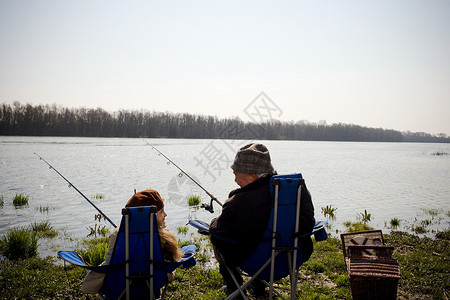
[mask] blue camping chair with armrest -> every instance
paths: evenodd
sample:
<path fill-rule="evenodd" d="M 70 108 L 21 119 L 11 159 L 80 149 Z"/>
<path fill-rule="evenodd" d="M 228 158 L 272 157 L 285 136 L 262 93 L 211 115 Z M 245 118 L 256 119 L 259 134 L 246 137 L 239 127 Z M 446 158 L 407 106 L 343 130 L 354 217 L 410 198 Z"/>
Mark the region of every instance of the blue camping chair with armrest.
<path fill-rule="evenodd" d="M 251 277 L 250 279 L 241 286 L 236 291 L 229 295 L 227 299 L 232 299 L 240 294 L 245 297 L 244 291 L 254 280 L 258 279 L 264 282 L 269 288 L 269 298 L 272 299 L 274 293 L 285 299 L 281 294 L 274 290 L 273 285 L 274 281 L 284 278 L 290 275 L 291 293 L 291 299 L 295 299 L 297 286 L 298 275 L 298 271 L 303 262 L 300 239 L 307 238 L 314 234 L 316 241 L 326 240 L 327 236 L 325 229 L 326 221 L 316 222 L 312 232 L 300 236 L 301 192 L 307 192 L 302 174 L 298 173 L 289 175 L 276 175 L 272 177 L 270 182 L 271 193 L 274 200 L 274 204 L 267 230 L 262 241 L 254 252 L 240 265 L 240 269 Z M 205 223 L 197 221 L 192 221 L 191 224 L 203 231 L 208 231 L 209 227 Z M 231 272 L 229 272 L 237 285 L 237 281 Z"/>
<path fill-rule="evenodd" d="M 182 248 L 184 256 L 179 262 L 167 262 L 163 260 L 158 230 L 155 206 L 123 208 L 122 213 L 122 219 L 112 255 L 109 265 L 94 267 L 86 265 L 79 255 L 72 251 L 59 251 L 58 255 L 66 261 L 92 271 L 106 274 L 99 296 L 105 299 L 152 299 L 159 298 L 161 289 L 168 284 L 167 273 L 172 271 L 181 266 L 188 268 L 195 265 L 194 255 L 197 249 L 195 245 L 189 245 Z M 165 292 L 165 288 L 162 294 L 163 299 Z"/>

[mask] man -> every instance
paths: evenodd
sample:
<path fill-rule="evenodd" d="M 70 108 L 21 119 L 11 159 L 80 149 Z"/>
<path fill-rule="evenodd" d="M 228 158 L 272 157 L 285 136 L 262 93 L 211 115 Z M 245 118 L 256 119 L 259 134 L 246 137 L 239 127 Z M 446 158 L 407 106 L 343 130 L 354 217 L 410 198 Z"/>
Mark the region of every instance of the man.
<path fill-rule="evenodd" d="M 228 292 L 234 292 L 237 288 L 225 266 L 225 262 L 240 284 L 242 284 L 242 277 L 239 272 L 238 267 L 248 256 L 254 252 L 261 240 L 267 228 L 273 206 L 273 200 L 270 194 L 270 178 L 277 173 L 272 166 L 269 152 L 266 146 L 257 143 L 253 143 L 240 148 L 231 167 L 235 176 L 235 182 L 241 187 L 230 192 L 228 200 L 224 203 L 221 215 L 212 220 L 210 227 L 211 237 L 217 261 L 219 262 L 220 271 L 226 283 Z M 309 193 L 301 193 L 305 194 L 307 205 L 302 208 L 301 224 L 303 231 L 308 232 L 314 225 L 314 212 Z M 250 289 L 256 297 L 264 295 L 264 286 L 260 281 L 256 281 Z M 308 242 L 302 243 L 302 248 L 303 257 L 308 258 L 312 252 L 312 243 L 310 237 Z M 214 236 L 226 238 L 237 242 L 237 244 L 226 242 Z"/>

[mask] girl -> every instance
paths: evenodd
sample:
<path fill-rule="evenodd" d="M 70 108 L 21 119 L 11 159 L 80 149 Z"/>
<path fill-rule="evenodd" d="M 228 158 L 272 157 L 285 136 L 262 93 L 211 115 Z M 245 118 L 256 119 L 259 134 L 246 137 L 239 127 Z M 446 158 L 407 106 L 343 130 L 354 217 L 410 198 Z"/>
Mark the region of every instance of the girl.
<path fill-rule="evenodd" d="M 152 206 L 153 204 L 157 209 L 157 222 L 159 233 L 161 249 L 164 260 L 175 262 L 182 258 L 182 253 L 178 245 L 176 237 L 166 229 L 165 218 L 167 215 L 164 209 L 164 203 L 159 193 L 155 190 L 144 190 L 133 195 L 124 207 Z M 105 273 L 97 273 L 89 270 L 82 284 L 82 293 L 95 294 L 99 292 L 103 284 Z M 108 251 L 106 255 L 105 260 L 101 265 L 106 265 L 110 263 L 111 258 L 119 230 L 117 227 L 110 236 L 108 247 Z M 174 272 L 168 274 L 168 280 L 172 281 L 174 277 Z"/>

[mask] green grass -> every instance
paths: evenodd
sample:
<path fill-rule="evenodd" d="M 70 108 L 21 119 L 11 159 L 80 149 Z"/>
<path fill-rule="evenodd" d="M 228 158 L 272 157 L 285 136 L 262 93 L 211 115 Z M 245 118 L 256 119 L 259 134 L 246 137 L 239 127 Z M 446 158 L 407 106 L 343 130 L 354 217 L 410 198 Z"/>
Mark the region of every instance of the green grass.
<path fill-rule="evenodd" d="M 37 243 L 38 239 L 35 232 L 34 232 L 28 228 L 20 227 L 16 227 L 11 230 L 2 236 L 0 240 L 0 254 L 10 260 L 18 260 L 33 257 L 37 255 Z"/>
<path fill-rule="evenodd" d="M 420 209 L 426 214 L 432 216 L 438 216 L 440 212 L 440 210 L 436 209 Z"/>
<path fill-rule="evenodd" d="M 13 204 L 16 208 L 21 207 L 27 205 L 28 205 L 29 197 L 21 194 L 16 194 L 13 198 Z"/>
<path fill-rule="evenodd" d="M 107 234 L 108 236 L 109 230 L 106 226 L 107 225 L 94 224 L 94 227 L 90 226 L 87 228 L 86 228 L 88 231 L 87 237 L 106 237 Z"/>
<path fill-rule="evenodd" d="M 199 265 L 203 266 L 207 263 L 210 262 L 213 255 L 213 247 L 208 236 L 201 235 L 199 234 L 195 234 L 197 235 L 192 235 L 190 240 L 179 240 L 178 243 L 180 247 L 190 244 L 195 244 L 198 248 L 196 255 L 196 260 Z"/>
<path fill-rule="evenodd" d="M 411 229 L 414 233 L 419 234 L 424 234 L 428 232 L 427 228 L 425 228 L 427 227 L 423 225 L 419 225 L 413 224 L 415 225 L 412 225 Z"/>
<path fill-rule="evenodd" d="M 177 230 L 178 234 L 181 234 L 186 235 L 188 231 L 188 227 L 186 226 L 180 226 L 176 228 L 178 229 Z"/>
<path fill-rule="evenodd" d="M 46 213 L 48 214 L 50 210 L 55 210 L 55 208 L 50 206 L 51 205 L 40 205 L 39 208 L 37 208 L 35 209 L 41 213 Z"/>
<path fill-rule="evenodd" d="M 384 236 L 387 244 L 395 247 L 393 255 L 398 261 L 401 269 L 401 274 L 399 294 L 406 298 L 412 298 L 412 295 L 428 295 L 434 299 L 447 299 L 450 291 L 450 283 L 448 279 L 450 278 L 450 235 L 448 231 L 437 233 L 435 240 L 427 237 L 419 238 L 418 236 L 404 232 L 394 232 Z"/>
<path fill-rule="evenodd" d="M 106 237 L 109 233 L 109 229 L 105 226 L 107 225 L 101 225 L 102 220 L 106 222 L 106 218 L 99 213 L 94 215 L 94 219 L 95 223 L 94 226 L 89 226 L 85 229 L 87 229 L 89 233 L 87 235 L 88 238 L 93 237 L 95 238 L 100 237 Z"/>
<path fill-rule="evenodd" d="M 48 206 L 43 206 L 41 204 L 39 208 L 37 208 L 35 209 L 42 213 L 47 213 L 47 215 L 50 209 L 50 207 Z"/>
<path fill-rule="evenodd" d="M 309 261 L 304 264 L 303 268 L 308 269 L 312 268 L 314 270 L 315 266 L 323 266 L 325 269 L 322 271 L 328 276 L 339 273 L 342 273 L 346 271 L 345 262 L 342 253 L 340 240 L 337 238 L 328 238 L 327 240 L 320 242 L 314 242 L 314 251 Z"/>
<path fill-rule="evenodd" d="M 390 224 L 391 228 L 395 229 L 399 227 L 400 225 L 400 220 L 397 218 L 393 218 L 390 220 Z"/>
<path fill-rule="evenodd" d="M 2 278 L 0 281 L 0 294 L 2 299 L 95 299 L 95 296 L 87 296 L 81 293 L 81 286 L 80 281 L 85 275 L 83 268 L 77 268 L 70 266 L 66 270 L 61 266 L 54 265 L 55 259 L 50 257 L 44 258 L 35 257 L 24 260 L 14 261 L 0 261 L 0 273 Z"/>
<path fill-rule="evenodd" d="M 331 205 L 327 205 L 326 207 L 321 207 L 321 210 L 324 217 L 329 218 L 332 220 L 335 220 L 336 218 L 336 214 L 337 208 L 336 208 Z"/>
<path fill-rule="evenodd" d="M 373 230 L 373 227 L 370 226 L 364 223 L 358 222 L 354 222 L 346 221 L 348 222 L 344 222 L 344 224 L 346 227 L 347 228 L 347 232 L 355 232 L 362 231 Z"/>
<path fill-rule="evenodd" d="M 31 230 L 36 233 L 38 237 L 42 238 L 43 237 L 52 238 L 58 235 L 58 233 L 48 221 L 46 221 L 39 223 L 35 222 L 31 223 L 30 226 Z"/>
<path fill-rule="evenodd" d="M 204 269 L 198 266 L 188 269 L 177 269 L 175 280 L 169 284 L 167 294 L 167 299 L 222 299 L 226 298 L 226 294 L 222 291 L 219 290 L 223 284 L 221 275 L 217 270 L 209 269 Z"/>
<path fill-rule="evenodd" d="M 448 299 L 450 271 L 449 260 L 450 256 L 449 241 L 450 235 L 449 231 L 437 233 L 437 239 L 423 238 L 404 232 L 394 232 L 384 235 L 387 244 L 396 247 L 393 255 L 399 262 L 401 270 L 401 277 L 398 290 L 399 299 Z M 86 296 L 81 293 L 81 283 L 85 275 L 84 270 L 76 267 L 68 266 L 67 275 L 62 266 L 54 264 L 54 259 L 34 257 L 23 260 L 0 262 L 0 272 L 2 279 L 0 283 L 0 294 L 5 299 L 49 299 L 53 298 L 74 299 L 95 299 L 94 296 Z M 325 241 L 314 243 L 314 251 L 312 257 L 300 269 L 298 288 L 296 299 L 351 299 L 348 276 L 339 238 L 330 238 Z M 222 278 L 215 268 L 205 268 L 200 264 L 190 269 L 176 269 L 176 280 L 169 285 L 166 299 L 204 299 L 208 300 L 225 298 L 225 294 L 219 290 L 223 283 Z M 86 240 L 84 246 L 94 248 L 101 244 L 107 244 L 108 238 Z M 288 279 L 284 279 L 276 283 L 283 295 L 288 295 Z M 204 247 L 205 253 L 210 250 L 207 242 Z M 206 243 L 200 238 L 200 242 Z"/>
<path fill-rule="evenodd" d="M 69 266 L 66 274 L 60 265 L 56 265 L 53 259 L 35 257 L 37 250 L 19 258 L 10 255 L 19 253 L 15 248 L 22 248 L 22 253 L 27 253 L 24 241 L 34 240 L 37 249 L 37 239 L 43 237 L 38 233 L 54 230 L 49 222 L 35 223 L 26 228 L 16 228 L 3 236 L 0 243 L 0 254 L 9 260 L 0 260 L 0 298 L 11 299 L 45 299 L 54 298 L 77 299 L 95 299 L 95 296 L 87 296 L 81 293 L 81 283 L 85 275 L 84 269 Z M 417 235 L 417 228 L 423 227 L 424 231 L 435 222 L 440 221 L 437 217 L 441 211 L 433 210 L 426 210 L 427 219 L 419 220 L 407 228 L 411 233 L 396 231 L 384 235 L 386 243 L 395 247 L 393 256 L 400 263 L 401 277 L 398 288 L 398 299 L 448 299 L 450 288 L 449 284 L 450 272 L 450 234 L 448 230 L 436 233 L 436 238 L 421 237 Z M 340 238 L 329 237 L 326 241 L 314 242 L 314 251 L 309 261 L 304 263 L 300 269 L 296 299 L 351 299 L 348 274 L 342 251 Z M 169 285 L 166 299 L 223 299 L 226 295 L 218 289 L 224 284 L 214 261 L 212 246 L 208 236 L 201 235 L 196 232 L 190 234 L 186 226 L 180 226 L 177 230 L 184 240 L 179 240 L 179 246 L 194 243 L 199 249 L 196 255 L 197 266 L 189 269 L 177 269 L 176 280 Z M 97 265 L 104 261 L 109 238 L 105 237 L 84 240 L 81 249 L 76 250 L 88 264 Z M 361 231 L 374 229 L 367 224 L 370 220 L 370 215 L 365 211 L 357 216 L 358 222 L 344 222 L 347 232 Z M 285 297 L 289 297 L 289 277 L 275 283 Z M 390 221 L 391 229 L 400 221 L 395 218 Z M 92 229 L 96 231 L 103 226 L 99 224 Z M 97 224 L 102 218 L 95 218 Z M 447 217 L 450 211 L 446 211 Z"/>
<path fill-rule="evenodd" d="M 96 238 L 85 240 L 83 244 L 84 248 L 75 250 L 83 259 L 87 263 L 94 266 L 97 266 L 105 260 L 106 253 L 108 248 L 109 238 L 105 237 Z"/>
<path fill-rule="evenodd" d="M 106 243 L 101 243 L 97 244 L 88 250 L 87 254 L 87 258 L 85 261 L 90 263 L 91 265 L 96 266 L 97 266 L 102 263 L 105 259 L 106 254 L 108 249 L 108 244 Z"/>
<path fill-rule="evenodd" d="M 194 206 L 198 206 L 201 202 L 200 196 L 196 195 L 191 195 L 188 199 L 188 204 L 190 207 Z"/>
<path fill-rule="evenodd" d="M 357 216 L 358 219 L 364 224 L 366 224 L 371 221 L 371 214 L 366 211 L 368 210 L 364 210 L 364 212 L 359 213 Z"/>

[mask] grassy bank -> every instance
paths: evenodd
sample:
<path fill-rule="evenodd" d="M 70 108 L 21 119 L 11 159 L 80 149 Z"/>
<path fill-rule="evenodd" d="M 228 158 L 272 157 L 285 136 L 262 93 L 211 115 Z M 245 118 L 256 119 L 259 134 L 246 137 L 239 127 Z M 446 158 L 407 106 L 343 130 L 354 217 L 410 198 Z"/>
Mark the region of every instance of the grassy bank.
<path fill-rule="evenodd" d="M 426 238 L 404 232 L 395 231 L 385 235 L 386 243 L 395 247 L 393 256 L 399 261 L 401 269 L 401 278 L 398 290 L 398 299 L 449 299 L 449 290 L 450 266 L 449 262 L 450 252 L 450 236 L 449 231 L 438 233 L 435 238 Z M 95 299 L 94 295 L 86 297 L 81 292 L 81 282 L 84 276 L 84 270 L 72 266 L 64 267 L 56 264 L 53 258 L 32 257 L 20 260 L 5 260 L 0 263 L 0 299 L 7 299 Z M 351 299 L 348 276 L 342 253 L 340 240 L 336 238 L 329 238 L 328 240 L 315 244 L 315 250 L 310 260 L 303 265 L 300 271 L 297 299 Z M 223 285 L 220 274 L 216 270 L 199 266 L 186 270 L 178 270 L 176 280 L 169 285 L 167 299 L 220 299 L 225 297 L 224 293 L 218 290 Z M 283 293 L 288 294 L 288 280 L 282 280 L 276 283 Z"/>

